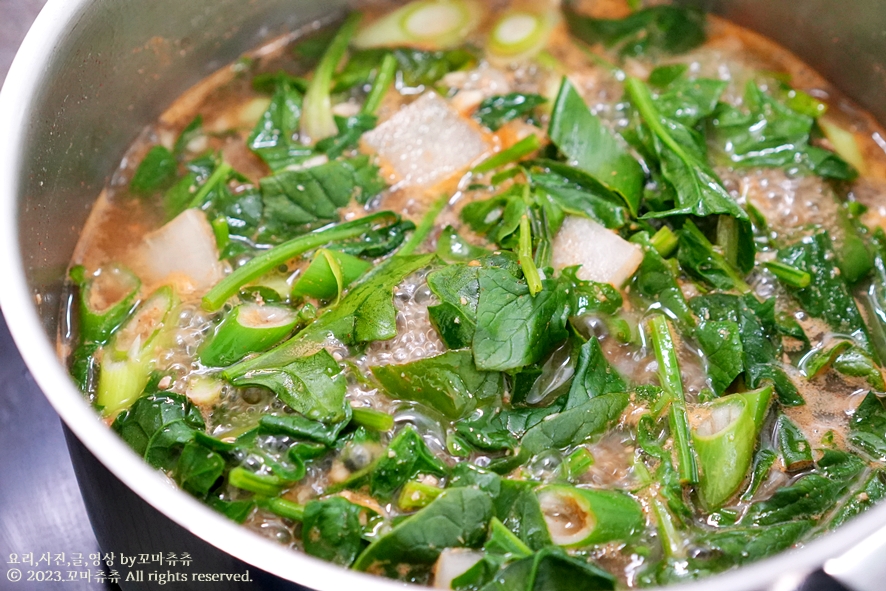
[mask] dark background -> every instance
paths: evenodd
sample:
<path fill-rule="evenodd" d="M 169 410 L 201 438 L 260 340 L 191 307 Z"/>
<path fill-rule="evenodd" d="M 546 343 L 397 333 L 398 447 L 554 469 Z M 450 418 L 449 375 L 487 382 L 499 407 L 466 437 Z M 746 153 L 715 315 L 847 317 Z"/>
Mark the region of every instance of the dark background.
<path fill-rule="evenodd" d="M 68 562 L 79 553 L 85 559 L 98 549 L 70 461 L 59 419 L 37 386 L 18 353 L 10 336 L 4 319 L 0 315 L 0 589 L 15 589 L 23 591 L 76 590 L 115 590 L 117 586 L 94 581 L 70 582 L 8 582 L 6 576 L 10 554 L 33 553 L 35 561 L 46 552 L 55 555 L 64 553 Z M 4 80 L 15 53 L 27 30 L 46 0 L 0 0 L 0 80 Z M 797 591 L 839 591 L 843 589 L 818 572 Z M 68 571 L 88 572 L 93 576 L 102 571 L 99 567 L 41 566 L 17 565 L 21 570 L 61 570 L 66 578 Z"/>

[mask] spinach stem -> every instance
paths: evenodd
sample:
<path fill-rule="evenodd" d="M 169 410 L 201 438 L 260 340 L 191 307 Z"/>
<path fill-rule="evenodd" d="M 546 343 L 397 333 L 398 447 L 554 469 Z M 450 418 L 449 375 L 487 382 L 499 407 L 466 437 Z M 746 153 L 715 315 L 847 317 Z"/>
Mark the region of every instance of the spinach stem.
<path fill-rule="evenodd" d="M 677 455 L 677 467 L 681 482 L 691 484 L 697 483 L 699 478 L 697 461 L 692 447 L 681 376 L 675 347 L 666 316 L 656 315 L 650 319 L 651 338 L 659 368 L 660 383 L 670 400 L 669 421 Z"/>
<path fill-rule="evenodd" d="M 204 184 L 203 184 L 189 204 L 187 209 L 202 207 L 212 189 L 219 183 L 224 181 L 230 174 L 233 170 L 231 166 L 225 162 L 221 162 L 216 168 Z"/>
<path fill-rule="evenodd" d="M 394 419 L 391 415 L 371 409 L 365 408 L 352 408 L 352 422 L 373 431 L 384 432 L 390 431 L 394 426 Z"/>
<path fill-rule="evenodd" d="M 277 246 L 255 257 L 219 282 L 203 297 L 202 304 L 206 311 L 216 311 L 244 285 L 260 277 L 274 268 L 303 253 L 328 243 L 355 237 L 365 233 L 382 220 L 396 221 L 399 216 L 387 210 L 360 219 L 324 228 L 298 237 Z"/>
<path fill-rule="evenodd" d="M 434 202 L 424 216 L 408 241 L 407 240 L 398 251 L 396 256 L 407 256 L 412 254 L 426 239 L 433 229 L 436 219 L 446 206 L 448 205 L 450 197 L 448 194 L 443 194 Z"/>
<path fill-rule="evenodd" d="M 784 283 L 795 288 L 806 288 L 811 282 L 811 275 L 807 272 L 803 271 L 785 263 L 778 261 L 768 261 L 762 265 Z"/>
<path fill-rule="evenodd" d="M 377 72 L 374 83 L 366 99 L 362 108 L 362 113 L 370 115 L 375 114 L 395 78 L 398 66 L 397 60 L 392 53 L 387 53 L 382 60 Z"/>
<path fill-rule="evenodd" d="M 541 148 L 541 142 L 536 134 L 531 134 L 506 149 L 499 152 L 491 156 L 472 169 L 472 172 L 478 174 L 487 172 L 519 160 Z"/>
<path fill-rule="evenodd" d="M 531 295 L 534 296 L 542 290 L 542 283 L 538 269 L 533 259 L 532 244 L 532 236 L 530 223 L 528 215 L 524 214 L 520 219 L 519 234 L 518 257 Z"/>
<path fill-rule="evenodd" d="M 664 258 L 670 256 L 676 249 L 678 243 L 678 239 L 675 233 L 667 226 L 662 226 L 650 239 L 651 246 Z"/>
<path fill-rule="evenodd" d="M 397 503 L 400 509 L 407 511 L 422 508 L 428 505 L 444 491 L 441 488 L 415 481 L 408 481 L 403 487 Z"/>
<path fill-rule="evenodd" d="M 260 502 L 261 507 L 281 517 L 294 521 L 299 522 L 303 521 L 305 508 L 304 506 L 282 498 L 273 498 Z"/>
<path fill-rule="evenodd" d="M 228 481 L 230 485 L 240 489 L 268 496 L 276 496 L 282 491 L 286 483 L 278 477 L 271 475 L 254 473 L 240 466 L 234 468 L 229 472 Z"/>

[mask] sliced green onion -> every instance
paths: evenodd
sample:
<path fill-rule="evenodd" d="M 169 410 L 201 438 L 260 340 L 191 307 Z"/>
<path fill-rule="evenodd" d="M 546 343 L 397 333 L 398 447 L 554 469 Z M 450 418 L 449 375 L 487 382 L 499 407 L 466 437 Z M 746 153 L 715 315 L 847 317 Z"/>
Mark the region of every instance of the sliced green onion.
<path fill-rule="evenodd" d="M 585 489 L 562 485 L 549 485 L 541 488 L 537 493 L 539 504 L 553 542 L 558 545 L 568 547 L 579 547 L 616 541 L 628 541 L 634 538 L 643 530 L 645 519 L 642 508 L 639 503 L 625 493 L 615 491 Z"/>
<path fill-rule="evenodd" d="M 331 86 L 336 69 L 344 57 L 350 42 L 356 31 L 362 14 L 356 12 L 349 15 L 329 45 L 320 62 L 314 71 L 314 75 L 304 96 L 301 124 L 302 139 L 316 142 L 338 134 L 338 129 L 332 111 Z"/>
<path fill-rule="evenodd" d="M 371 409 L 365 408 L 352 408 L 352 420 L 355 424 L 370 430 L 380 432 L 387 432 L 392 430 L 394 426 L 394 419 L 391 415 Z"/>
<path fill-rule="evenodd" d="M 785 263 L 778 261 L 767 261 L 763 266 L 784 283 L 792 287 L 801 289 L 807 287 L 811 281 L 811 275 L 807 272 L 803 271 Z"/>
<path fill-rule="evenodd" d="M 691 445 L 690 434 L 680 370 L 673 340 L 667 320 L 663 315 L 655 315 L 650 320 L 652 341 L 657 359 L 661 386 L 667 394 L 670 402 L 669 419 L 678 461 L 677 466 L 682 483 L 697 483 L 699 476 L 696 457 Z"/>
<path fill-rule="evenodd" d="M 717 399 L 713 402 L 696 408 L 696 416 L 702 415 L 692 435 L 693 444 L 698 456 L 700 470 L 699 495 L 705 506 L 711 510 L 719 508 L 737 492 L 751 464 L 758 430 L 757 421 L 759 414 L 765 416 L 771 397 L 771 387 L 744 394 L 734 394 Z"/>
<path fill-rule="evenodd" d="M 398 62 L 392 53 L 387 53 L 382 60 L 378 68 L 372 88 L 367 97 L 362 108 L 364 114 L 374 115 L 378 109 L 385 96 L 395 79 L 398 66 Z"/>
<path fill-rule="evenodd" d="M 400 217 L 391 212 L 385 211 L 352 221 L 335 225 L 300 236 L 277 246 L 255 257 L 219 282 L 205 295 L 202 301 L 203 307 L 208 311 L 214 311 L 218 309 L 243 286 L 255 280 L 276 267 L 308 251 L 326 244 L 359 236 L 372 229 L 375 224 L 383 220 L 398 221 Z"/>
<path fill-rule="evenodd" d="M 519 234 L 518 257 L 531 295 L 537 295 L 542 289 L 542 283 L 538 269 L 534 261 L 532 249 L 532 236 L 530 222 L 528 216 L 524 214 L 520 219 Z"/>
<path fill-rule="evenodd" d="M 265 350 L 287 336 L 295 326 L 298 320 L 297 314 L 290 308 L 283 306 L 246 303 L 235 307 L 229 312 L 201 347 L 199 357 L 202 364 L 209 367 L 217 367 L 228 366 L 249 354 Z"/>
<path fill-rule="evenodd" d="M 105 417 L 114 417 L 120 412 L 127 408 L 138 399 L 148 382 L 151 374 L 151 364 L 149 360 L 140 358 L 115 361 L 110 355 L 106 355 L 101 361 L 97 392 L 96 405 Z"/>
<path fill-rule="evenodd" d="M 516 61 L 533 58 L 546 47 L 552 30 L 560 20 L 560 13 L 554 10 L 539 13 L 522 10 L 509 10 L 493 26 L 487 44 L 487 56 L 494 65 L 503 66 Z"/>
<path fill-rule="evenodd" d="M 801 470 L 810 467 L 813 462 L 812 449 L 799 427 L 785 415 L 780 415 L 776 422 L 776 441 L 786 470 L 791 471 Z"/>
<path fill-rule="evenodd" d="M 818 119 L 817 122 L 822 131 L 834 148 L 834 151 L 847 162 L 853 166 L 863 176 L 866 170 L 866 162 L 857 141 L 854 133 L 826 119 Z"/>
<path fill-rule="evenodd" d="M 309 266 L 293 285 L 291 294 L 296 297 L 302 297 L 307 296 L 322 300 L 338 299 L 345 288 L 371 268 L 372 264 L 358 257 L 334 250 L 320 249 L 317 253 Z"/>
<path fill-rule="evenodd" d="M 443 194 L 433 203 L 420 222 L 409 239 L 400 248 L 395 255 L 400 256 L 407 256 L 412 254 L 418 247 L 422 245 L 433 229 L 437 218 L 443 210 L 448 204 L 451 197 L 447 194 Z"/>
<path fill-rule="evenodd" d="M 81 340 L 85 342 L 96 342 L 101 343 L 107 341 L 114 329 L 122 323 L 130 313 L 141 285 L 140 280 L 126 268 L 116 265 L 110 265 L 100 269 L 88 279 L 82 266 L 71 269 L 71 276 L 80 286 L 79 309 L 79 328 Z"/>
<path fill-rule="evenodd" d="M 360 48 L 407 45 L 431 50 L 451 47 L 459 44 L 480 24 L 483 14 L 482 5 L 475 0 L 417 0 L 383 16 L 362 29 L 354 39 L 354 45 Z"/>
<path fill-rule="evenodd" d="M 258 474 L 250 471 L 240 466 L 234 468 L 229 472 L 228 481 L 230 485 L 247 491 L 270 497 L 275 497 L 281 493 L 289 483 L 276 476 L 265 474 Z"/>
<path fill-rule="evenodd" d="M 428 505 L 444 491 L 441 488 L 415 481 L 408 481 L 403 487 L 397 502 L 398 506 L 401 510 L 408 511 L 422 508 Z"/>
<path fill-rule="evenodd" d="M 667 226 L 663 226 L 650 238 L 650 243 L 655 250 L 664 258 L 668 257 L 675 251 L 678 244 L 678 238 L 674 232 Z"/>
<path fill-rule="evenodd" d="M 491 156 L 472 169 L 472 173 L 481 174 L 511 163 L 518 161 L 541 148 L 541 142 L 536 134 L 531 134 L 506 149 L 499 152 Z"/>

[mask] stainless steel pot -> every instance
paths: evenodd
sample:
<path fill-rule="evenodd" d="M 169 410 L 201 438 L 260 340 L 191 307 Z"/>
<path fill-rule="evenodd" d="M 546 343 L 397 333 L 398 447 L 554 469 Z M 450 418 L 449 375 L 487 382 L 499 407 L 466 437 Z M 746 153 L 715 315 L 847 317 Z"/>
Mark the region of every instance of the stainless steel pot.
<path fill-rule="evenodd" d="M 248 49 L 283 32 L 336 14 L 346 0 L 217 0 L 212 3 L 175 0 L 50 0 L 28 35 L 10 71 L 0 98 L 0 302 L 13 335 L 35 378 L 67 426 L 72 455 L 97 536 L 105 550 L 128 553 L 189 551 L 194 557 L 193 573 L 250 573 L 251 583 L 213 584 L 212 589 L 298 588 L 285 580 L 323 591 L 357 587 L 364 591 L 401 589 L 401 584 L 345 570 L 285 548 L 237 526 L 171 485 L 168 480 L 142 462 L 117 436 L 103 426 L 72 383 L 55 354 L 62 280 L 78 235 L 93 202 L 129 144 L 179 93 Z M 785 44 L 881 120 L 886 122 L 886 103 L 879 101 L 886 86 L 886 9 L 876 0 L 734 0 L 711 0 L 700 4 Z M 680 589 L 703 591 L 791 589 L 811 570 L 821 567 L 855 591 L 877 591 L 885 589 L 886 505 L 881 506 L 805 547 Z M 156 582 L 123 582 L 124 588 L 156 588 Z M 171 583 L 164 588 L 193 588 L 189 585 Z"/>

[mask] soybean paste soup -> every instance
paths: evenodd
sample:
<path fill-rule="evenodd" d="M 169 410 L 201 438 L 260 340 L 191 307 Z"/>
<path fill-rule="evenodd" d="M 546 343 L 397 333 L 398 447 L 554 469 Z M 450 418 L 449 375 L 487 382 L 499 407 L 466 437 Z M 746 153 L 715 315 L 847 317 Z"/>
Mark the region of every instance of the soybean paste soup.
<path fill-rule="evenodd" d="M 72 262 L 70 311 L 59 345 L 75 379 L 109 426 L 180 487 L 229 517 L 287 546 L 356 570 L 451 589 L 533 589 L 544 580 L 563 590 L 641 587 L 707 576 L 802 544 L 854 517 L 885 495 L 884 387 L 886 271 L 886 175 L 880 127 L 794 57 L 764 38 L 693 10 L 657 4 L 634 9 L 613 1 L 559 3 L 422 0 L 404 5 L 373 2 L 327 26 L 312 26 L 247 55 L 185 94 L 132 146 L 95 207 Z"/>

